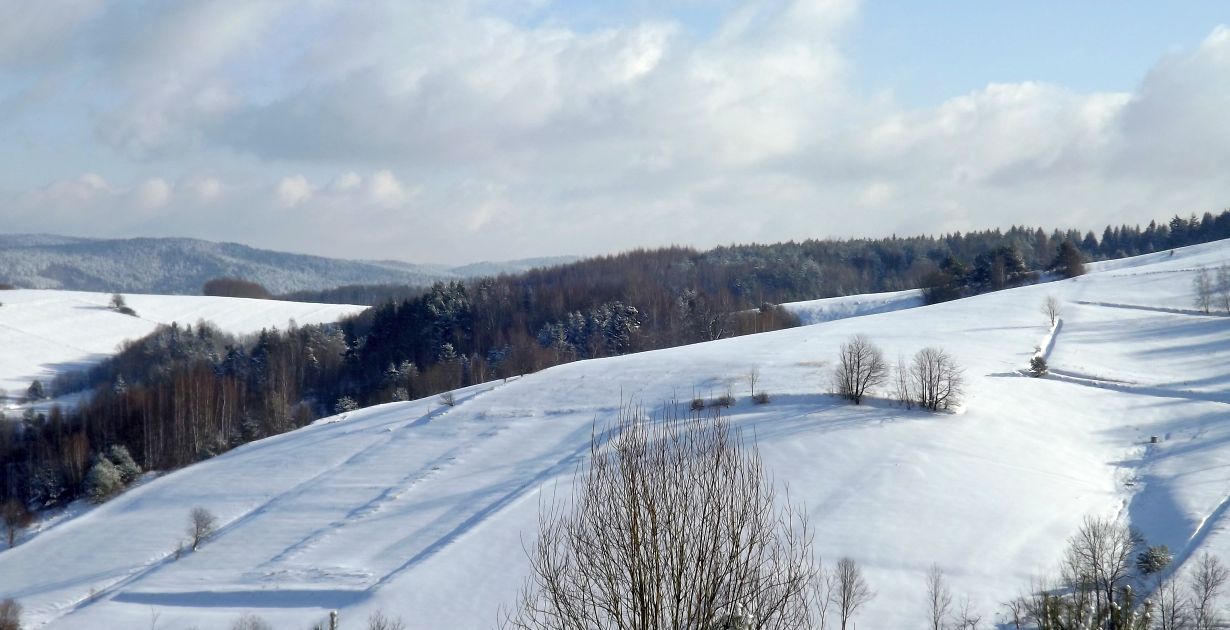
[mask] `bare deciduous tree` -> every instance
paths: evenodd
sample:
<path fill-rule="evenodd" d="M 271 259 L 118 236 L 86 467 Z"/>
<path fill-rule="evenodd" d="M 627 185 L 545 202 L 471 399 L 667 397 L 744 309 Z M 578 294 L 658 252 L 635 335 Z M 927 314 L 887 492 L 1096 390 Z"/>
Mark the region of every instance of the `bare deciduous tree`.
<path fill-rule="evenodd" d="M 768 480 L 755 449 L 729 428 L 719 411 L 704 419 L 677 409 L 664 411 L 669 416 L 656 423 L 631 408 L 622 411 L 617 425 L 602 433 L 595 431 L 585 471 L 578 471 L 569 508 L 554 501 L 542 511 L 537 545 L 529 552 L 532 570 L 515 610 L 505 616 L 503 626 L 510 628 L 716 628 L 779 629 L 816 627 L 821 573 L 811 557 L 811 534 L 802 510 L 789 506 L 776 509 L 774 485 Z"/>
<path fill-rule="evenodd" d="M 745 376 L 750 388 L 750 394 L 754 399 L 755 395 L 755 388 L 760 379 L 760 372 L 758 368 L 753 368 L 747 372 Z"/>
<path fill-rule="evenodd" d="M 982 619 L 982 615 L 977 613 L 969 596 L 965 596 L 962 600 L 960 607 L 956 616 L 955 623 L 957 630 L 976 630 Z"/>
<path fill-rule="evenodd" d="M 1195 295 L 1195 305 L 1205 313 L 1209 313 L 1214 300 L 1214 287 L 1213 282 L 1207 269 L 1201 266 L 1197 271 L 1197 273 L 1193 280 L 1193 288 Z"/>
<path fill-rule="evenodd" d="M 5 598 L 0 603 L 0 630 L 21 630 L 21 618 L 22 607 L 18 602 L 11 598 Z"/>
<path fill-rule="evenodd" d="M 1204 551 L 1199 557 L 1188 578 L 1191 602 L 1191 610 L 1194 630 L 1214 630 L 1224 628 L 1217 601 L 1229 575 L 1225 566 L 1215 557 Z"/>
<path fill-rule="evenodd" d="M 1088 583 L 1092 593 L 1095 613 L 1101 618 L 1107 617 L 1116 606 L 1116 596 L 1130 573 L 1134 551 L 1142 541 L 1140 535 L 1124 524 L 1112 519 L 1087 516 L 1075 535 L 1069 540 L 1070 562 L 1079 582 Z"/>
<path fill-rule="evenodd" d="M 945 350 L 929 347 L 921 350 L 915 355 L 911 368 L 910 388 L 919 406 L 932 411 L 947 409 L 960 404 L 962 395 L 963 371 Z"/>
<path fill-rule="evenodd" d="M 834 571 L 832 588 L 829 597 L 838 615 L 841 630 L 847 630 L 848 625 L 860 608 L 872 599 L 874 595 L 862 574 L 861 568 L 851 558 L 842 558 L 838 563 Z"/>
<path fill-rule="evenodd" d="M 1049 319 L 1051 326 L 1053 327 L 1062 313 L 1061 303 L 1057 297 L 1053 295 L 1048 295 L 1045 299 L 1042 305 L 1041 310 Z"/>
<path fill-rule="evenodd" d="M 1155 590 L 1154 598 L 1155 604 L 1155 613 L 1154 622 L 1157 630 L 1188 630 L 1191 626 L 1190 610 L 1187 601 L 1181 592 L 1177 580 L 1172 576 L 1158 584 Z"/>
<path fill-rule="evenodd" d="M 929 627 L 933 630 L 944 630 L 944 621 L 948 615 L 952 602 L 952 594 L 945 581 L 943 571 L 933 563 L 926 577 L 927 597 L 929 608 Z"/>
<path fill-rule="evenodd" d="M 269 623 L 259 616 L 249 613 L 245 613 L 233 622 L 231 626 L 231 630 L 272 630 L 273 628 Z"/>
<path fill-rule="evenodd" d="M 8 547 L 14 547 L 17 535 L 29 525 L 33 518 L 31 514 L 21 502 L 16 499 L 9 499 L 0 508 L 0 520 L 4 524 Z"/>
<path fill-rule="evenodd" d="M 188 533 L 191 541 L 191 550 L 196 551 L 200 544 L 212 536 L 216 529 L 217 519 L 213 514 L 203 507 L 198 506 L 192 509 L 190 513 L 190 524 L 188 529 Z"/>
<path fill-rule="evenodd" d="M 894 371 L 893 386 L 893 395 L 897 403 L 908 409 L 912 409 L 914 405 L 914 399 L 911 387 L 911 382 L 910 369 L 903 355 L 898 355 L 897 363 Z"/>
<path fill-rule="evenodd" d="M 1230 315 L 1230 265 L 1223 264 L 1218 267 L 1216 278 L 1216 292 L 1218 305 L 1224 311 Z"/>
<path fill-rule="evenodd" d="M 863 335 L 856 335 L 843 344 L 839 352 L 839 357 L 833 373 L 833 382 L 836 393 L 858 404 L 870 389 L 883 383 L 887 375 L 887 367 L 881 351 Z"/>

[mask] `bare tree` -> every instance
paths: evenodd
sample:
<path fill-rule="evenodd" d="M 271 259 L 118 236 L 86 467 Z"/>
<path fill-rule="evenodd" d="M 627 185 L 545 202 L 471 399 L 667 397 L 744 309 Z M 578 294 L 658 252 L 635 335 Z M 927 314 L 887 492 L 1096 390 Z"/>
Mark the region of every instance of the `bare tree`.
<path fill-rule="evenodd" d="M 833 575 L 833 586 L 830 596 L 831 602 L 839 616 L 841 630 L 847 630 L 848 623 L 857 613 L 859 609 L 873 598 L 874 594 L 862 574 L 861 568 L 851 559 L 847 557 L 839 561 Z"/>
<path fill-rule="evenodd" d="M 836 393 L 858 404 L 870 389 L 883 383 L 887 375 L 887 367 L 881 351 L 863 335 L 856 335 L 843 344 L 840 349 L 838 361 L 834 369 L 833 380 Z"/>
<path fill-rule="evenodd" d="M 982 616 L 976 612 L 970 598 L 964 595 L 956 619 L 956 626 L 957 630 L 977 630 L 978 626 L 981 622 Z"/>
<path fill-rule="evenodd" d="M 1142 541 L 1140 535 L 1124 524 L 1112 519 L 1087 516 L 1075 535 L 1069 541 L 1070 563 L 1075 573 L 1075 579 L 1091 586 L 1095 613 L 1100 619 L 1108 617 L 1117 606 L 1116 597 L 1129 575 L 1132 566 L 1133 552 Z"/>
<path fill-rule="evenodd" d="M 367 622 L 367 630 L 405 630 L 406 625 L 400 618 L 394 619 L 388 617 L 381 611 L 376 611 L 369 616 Z"/>
<path fill-rule="evenodd" d="M 5 529 L 8 547 L 12 548 L 15 544 L 17 535 L 33 521 L 32 515 L 20 501 L 14 498 L 5 502 L 0 508 L 0 519 L 3 523 Z"/>
<path fill-rule="evenodd" d="M 893 375 L 893 396 L 896 401 L 907 409 L 913 409 L 914 401 L 911 385 L 911 380 L 910 369 L 903 355 L 898 355 L 897 363 Z"/>
<path fill-rule="evenodd" d="M 755 395 L 755 388 L 760 379 L 760 372 L 758 368 L 752 368 L 747 372 L 745 376 L 750 388 L 750 394 L 754 399 Z"/>
<path fill-rule="evenodd" d="M 1218 305 L 1224 311 L 1230 315 L 1230 265 L 1222 264 L 1217 268 L 1216 283 L 1216 292 Z"/>
<path fill-rule="evenodd" d="M 963 370 L 956 364 L 955 360 L 942 349 L 929 347 L 921 350 L 915 355 L 911 369 L 910 388 L 919 406 L 932 411 L 947 409 L 960 404 L 963 384 Z"/>
<path fill-rule="evenodd" d="M 200 544 L 212 536 L 216 530 L 217 520 L 213 514 L 206 509 L 198 506 L 192 509 L 190 513 L 190 522 L 188 533 L 191 540 L 191 550 L 196 551 Z"/>
<path fill-rule="evenodd" d="M 1197 271 L 1197 273 L 1193 280 L 1193 288 L 1195 295 L 1195 305 L 1205 313 L 1209 313 L 1213 302 L 1214 292 L 1214 287 L 1213 282 L 1207 269 L 1201 266 Z"/>
<path fill-rule="evenodd" d="M 1204 552 L 1199 557 L 1189 576 L 1189 586 L 1194 630 L 1215 630 L 1223 627 L 1221 615 L 1218 610 L 1218 597 L 1230 574 L 1222 563 L 1208 552 Z"/>
<path fill-rule="evenodd" d="M 1187 601 L 1181 592 L 1177 580 L 1172 576 L 1159 583 L 1155 591 L 1154 598 L 1156 611 L 1154 621 L 1157 630 L 1185 630 L 1191 628 L 1191 619 L 1189 606 Z"/>
<path fill-rule="evenodd" d="M 937 565 L 933 564 L 928 573 L 926 579 L 927 594 L 929 607 L 929 627 L 933 630 L 944 630 L 944 621 L 948 615 L 952 602 L 952 593 L 946 583 L 943 572 Z"/>
<path fill-rule="evenodd" d="M 1010 624 L 1014 630 L 1020 630 L 1027 621 L 1029 616 L 1028 609 L 1028 601 L 1023 597 L 1017 597 L 1003 604 L 1007 612 L 1005 619 L 1005 625 Z"/>
<path fill-rule="evenodd" d="M 1053 327 L 1062 313 L 1061 303 L 1055 295 L 1048 295 L 1044 301 L 1041 308 L 1042 312 L 1048 317 L 1051 325 Z"/>
<path fill-rule="evenodd" d="M 22 608 L 20 604 L 12 598 L 5 598 L 0 603 L 0 630 L 21 630 L 21 616 Z"/>
<path fill-rule="evenodd" d="M 272 626 L 262 618 L 256 615 L 249 613 L 245 613 L 233 622 L 231 626 L 231 630 L 272 630 Z"/>
<path fill-rule="evenodd" d="M 553 500 L 541 513 L 537 543 L 529 553 L 531 570 L 515 610 L 505 616 L 503 627 L 564 629 L 583 628 L 718 628 L 775 629 L 816 628 L 820 571 L 811 557 L 811 533 L 802 510 L 784 501 L 782 510 L 775 508 L 775 492 L 754 447 L 746 443 L 714 409 L 709 417 L 690 416 L 685 410 L 668 408 L 660 422 L 652 422 L 637 410 L 622 409 L 617 426 L 595 432 L 585 470 L 579 470 L 569 506 Z"/>

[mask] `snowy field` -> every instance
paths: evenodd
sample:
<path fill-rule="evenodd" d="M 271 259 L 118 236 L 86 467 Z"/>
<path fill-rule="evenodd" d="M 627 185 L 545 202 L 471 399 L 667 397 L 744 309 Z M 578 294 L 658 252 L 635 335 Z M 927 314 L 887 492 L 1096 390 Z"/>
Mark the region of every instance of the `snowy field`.
<path fill-rule="evenodd" d="M 1230 260 L 1230 243 L 1217 243 L 1101 266 L 1077 279 L 999 292 L 944 304 L 854 316 L 795 329 L 610 359 L 580 362 L 459 392 L 455 408 L 442 407 L 434 400 L 389 404 L 323 420 L 312 426 L 255 443 L 145 484 L 80 517 L 60 523 L 0 557 L 0 593 L 20 599 L 34 627 L 80 629 L 148 627 L 222 629 L 244 612 L 255 612 L 279 628 L 305 628 L 335 608 L 348 629 L 377 609 L 403 617 L 411 628 L 486 628 L 513 599 L 528 566 L 522 541 L 533 539 L 540 500 L 566 488 L 596 421 L 605 422 L 630 397 L 652 408 L 664 400 L 722 393 L 731 380 L 740 399 L 731 411 L 735 425 L 754 435 L 771 474 L 807 506 L 825 562 L 849 555 L 862 565 L 877 595 L 858 619 L 859 629 L 922 628 L 925 611 L 924 575 L 933 561 L 946 570 L 958 599 L 967 594 L 989 628 L 1005 602 L 1028 588 L 1031 577 L 1052 571 L 1068 539 L 1085 515 L 1117 516 L 1140 528 L 1151 543 L 1169 544 L 1179 563 L 1204 548 L 1230 560 L 1230 422 L 1230 318 L 1191 313 L 1193 269 Z M 968 400 L 956 414 L 907 411 L 876 399 L 856 408 L 825 395 L 828 370 L 841 342 L 859 332 L 882 347 L 890 361 L 926 346 L 945 347 L 966 369 Z M 197 552 L 174 559 L 193 506 L 205 506 L 221 519 L 219 535 Z M 757 367 L 772 403 L 753 407 L 740 376 Z M 1048 354 L 1055 374 L 1039 380 L 1021 375 L 1038 345 Z M 1051 293 L 1063 302 L 1062 320 L 1053 334 L 1039 304 Z M 77 326 L 69 319 L 41 333 L 54 339 Z M 144 315 L 157 309 L 134 298 L 131 304 Z"/>
<path fill-rule="evenodd" d="M 162 324 L 194 325 L 199 321 L 208 321 L 230 334 L 247 334 L 268 327 L 285 328 L 291 319 L 302 325 L 337 321 L 367 308 L 361 306 L 317 304 L 238 298 L 125 294 L 126 304 L 136 312 L 136 318 L 107 308 L 112 294 L 46 290 L 0 290 L 0 388 L 7 390 L 9 398 L 19 398 L 35 378 L 47 385 L 56 374 L 86 367 L 115 353 L 121 342 L 146 336 Z"/>

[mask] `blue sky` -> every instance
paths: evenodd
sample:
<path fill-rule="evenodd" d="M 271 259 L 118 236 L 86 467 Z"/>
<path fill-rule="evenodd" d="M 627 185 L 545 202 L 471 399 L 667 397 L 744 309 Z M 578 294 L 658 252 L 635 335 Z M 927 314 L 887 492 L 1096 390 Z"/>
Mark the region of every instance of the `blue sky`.
<path fill-rule="evenodd" d="M 1021 223 L 1089 229 L 1230 207 L 1230 186 L 1220 166 L 1230 162 L 1230 9 L 1217 2 L 884 2 L 848 0 L 491 1 L 185 0 L 180 2 L 63 0 L 40 3 L 0 0 L 0 108 L 0 205 L 4 230 L 98 236 L 190 236 L 343 257 L 443 262 L 601 252 L 674 243 L 694 245 L 977 229 Z"/>

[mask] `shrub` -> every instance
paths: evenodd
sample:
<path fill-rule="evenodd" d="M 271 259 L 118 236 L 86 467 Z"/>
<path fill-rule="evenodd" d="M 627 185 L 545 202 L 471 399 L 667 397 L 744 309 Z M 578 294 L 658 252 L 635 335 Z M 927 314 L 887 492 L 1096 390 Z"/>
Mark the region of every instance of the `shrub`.
<path fill-rule="evenodd" d="M 762 391 L 752 396 L 752 399 L 755 404 L 766 404 L 770 402 L 770 395 L 766 392 Z"/>
<path fill-rule="evenodd" d="M 1048 370 L 1048 365 L 1044 357 L 1038 356 L 1031 357 L 1029 372 L 1034 377 L 1040 377 L 1046 374 Z"/>
<path fill-rule="evenodd" d="M 1137 555 L 1136 562 L 1136 566 L 1140 574 L 1145 575 L 1151 575 L 1162 571 L 1168 567 L 1172 560 L 1172 554 L 1166 545 L 1155 545 L 1149 547 Z"/>
<path fill-rule="evenodd" d="M 455 406 L 456 402 L 455 396 L 452 391 L 442 393 L 438 400 L 441 404 L 446 406 L 451 407 Z"/>
<path fill-rule="evenodd" d="M 697 411 L 705 410 L 706 404 L 703 398 L 693 398 L 690 405 L 690 411 Z"/>
<path fill-rule="evenodd" d="M 120 491 L 124 486 L 118 469 L 106 458 L 100 457 L 96 463 L 89 469 L 84 482 L 85 486 L 85 491 L 90 500 L 96 503 L 101 503 Z"/>
<path fill-rule="evenodd" d="M 138 464 L 135 461 L 126 447 L 122 445 L 113 445 L 108 453 L 107 459 L 114 465 L 118 472 L 121 482 L 126 485 L 136 480 L 142 471 Z"/>
<path fill-rule="evenodd" d="M 343 396 L 338 398 L 334 406 L 334 413 L 337 414 L 347 413 L 358 409 L 358 404 L 354 399 L 349 396 Z"/>
<path fill-rule="evenodd" d="M 735 401 L 733 394 L 727 393 L 713 399 L 710 403 L 710 406 L 715 406 L 725 408 L 731 407 Z"/>

